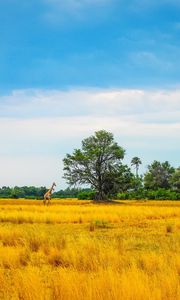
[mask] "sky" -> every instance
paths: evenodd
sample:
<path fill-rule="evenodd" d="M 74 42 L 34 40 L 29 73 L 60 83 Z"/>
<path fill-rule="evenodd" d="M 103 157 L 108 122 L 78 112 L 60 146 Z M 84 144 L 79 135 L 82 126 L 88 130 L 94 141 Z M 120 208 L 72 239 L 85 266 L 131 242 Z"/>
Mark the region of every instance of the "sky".
<path fill-rule="evenodd" d="M 73 149 L 81 147 L 81 141 L 98 130 L 104 129 L 113 133 L 116 141 L 127 151 L 124 162 L 130 164 L 132 157 L 136 156 L 140 157 L 143 163 L 140 169 L 141 174 L 147 171 L 147 166 L 155 160 L 163 161 L 167 160 L 175 167 L 179 167 L 180 138 L 180 0 L 174 0 L 30 0 L 0 0 L 0 135 L 1 139 L 0 156 L 0 186 L 30 185 L 41 186 L 50 186 L 54 180 L 57 184 L 57 189 L 67 187 L 63 177 L 63 165 L 62 160 L 67 153 L 72 153 Z"/>

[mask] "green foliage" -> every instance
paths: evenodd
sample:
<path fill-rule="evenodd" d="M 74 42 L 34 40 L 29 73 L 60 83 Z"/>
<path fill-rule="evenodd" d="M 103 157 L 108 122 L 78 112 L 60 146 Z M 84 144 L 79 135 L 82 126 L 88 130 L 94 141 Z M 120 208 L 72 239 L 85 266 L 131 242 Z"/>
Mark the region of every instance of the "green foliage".
<path fill-rule="evenodd" d="M 94 200 L 95 198 L 95 196 L 96 192 L 91 190 L 87 191 L 89 190 L 83 190 L 79 192 L 77 196 L 78 199 L 81 200 Z"/>
<path fill-rule="evenodd" d="M 0 197 L 2 198 L 6 198 L 10 197 L 12 190 L 10 187 L 3 186 L 0 190 Z"/>
<path fill-rule="evenodd" d="M 171 183 L 173 190 L 174 190 L 180 193 L 180 167 L 176 169 L 171 178 Z"/>
<path fill-rule="evenodd" d="M 180 199 L 180 193 L 177 193 L 173 191 L 164 189 L 159 189 L 155 191 L 147 191 L 147 197 L 148 199 L 161 200 L 176 200 Z"/>
<path fill-rule="evenodd" d="M 75 149 L 72 155 L 67 154 L 64 160 L 64 177 L 70 185 L 74 185 L 78 184 L 88 186 L 88 188 L 67 188 L 53 193 L 52 198 L 75 198 L 87 200 L 123 199 L 141 199 L 164 200 L 180 200 L 180 167 L 176 169 L 172 167 L 168 161 L 163 162 L 155 161 L 147 167 L 148 169 L 144 176 L 138 174 L 139 167 L 142 163 L 139 157 L 133 157 L 130 165 L 135 167 L 136 172 L 133 174 L 127 165 L 122 164 L 122 159 L 124 158 L 125 150 L 117 144 L 114 140 L 113 134 L 101 129 L 93 135 L 83 140 L 81 149 Z M 0 190 L 0 198 L 11 198 L 42 199 L 47 189 L 44 187 L 25 186 L 21 187 L 16 186 L 13 188 L 3 186 Z"/>
<path fill-rule="evenodd" d="M 79 188 L 68 188 L 70 187 L 66 188 L 65 190 L 61 190 L 53 193 L 52 198 L 78 198 L 78 194 L 80 190 Z"/>
<path fill-rule="evenodd" d="M 125 150 L 117 144 L 114 140 L 113 134 L 105 131 L 104 129 L 100 131 L 96 131 L 94 135 L 87 138 L 82 141 L 82 149 L 75 149 L 72 155 L 67 154 L 63 161 L 64 161 L 64 177 L 70 185 L 81 184 L 89 184 L 96 192 L 96 200 L 103 200 L 107 198 L 114 188 L 114 183 L 119 175 L 119 167 L 123 158 L 124 158 Z"/>
<path fill-rule="evenodd" d="M 130 200 L 135 199 L 139 200 L 139 199 L 158 200 L 180 200 L 180 193 L 170 190 L 163 189 L 159 189 L 155 191 L 153 190 L 148 190 L 142 189 L 138 191 L 132 191 L 124 193 L 118 193 L 117 195 L 117 199 L 124 200 Z"/>
<path fill-rule="evenodd" d="M 36 199 L 42 199 L 45 192 L 46 192 L 46 188 L 45 187 L 41 187 L 37 188 L 33 186 L 28 187 L 26 186 L 22 187 L 18 187 L 16 186 L 13 188 L 2 186 L 4 187 L 0 188 L 0 198 L 12 198 L 16 199 L 19 198 Z"/>
<path fill-rule="evenodd" d="M 131 189 L 137 192 L 137 191 L 141 191 L 143 188 L 143 177 L 138 175 L 139 176 L 133 176 L 131 182 Z"/>
<path fill-rule="evenodd" d="M 136 177 L 138 177 L 138 172 L 140 164 L 142 164 L 141 160 L 139 160 L 141 159 L 137 157 L 133 157 L 131 161 L 131 166 L 135 166 L 136 172 Z"/>
<path fill-rule="evenodd" d="M 166 161 L 163 163 L 156 161 L 155 161 L 150 165 L 148 166 L 148 170 L 145 175 L 144 178 L 144 185 L 145 189 L 153 190 L 157 190 L 162 188 L 166 189 L 170 189 L 171 187 L 171 183 L 172 177 L 175 171 L 175 169 L 170 165 L 168 161 Z"/>
<path fill-rule="evenodd" d="M 120 200 L 131 200 L 135 199 L 138 200 L 142 199 L 146 199 L 145 191 L 143 190 L 139 190 L 138 192 L 134 190 L 130 190 L 132 191 L 122 193 L 118 193 L 116 198 Z"/>
<path fill-rule="evenodd" d="M 120 163 L 114 170 L 112 167 L 111 173 L 107 174 L 107 175 L 104 182 L 104 188 L 105 192 L 108 196 L 108 198 L 115 198 L 116 194 L 121 191 L 122 192 L 126 191 L 132 188 L 133 186 L 134 176 L 131 172 L 129 167 L 127 165 L 123 165 Z"/>
<path fill-rule="evenodd" d="M 39 187 L 41 188 L 30 186 L 32 187 L 26 187 L 28 186 L 22 187 L 17 187 L 17 186 L 13 188 L 7 187 L 3 186 L 5 187 L 0 188 L 0 198 L 12 198 L 16 199 L 20 198 L 31 199 L 43 199 L 44 194 L 48 190 L 44 187 Z M 52 198 L 78 198 L 78 194 L 83 194 L 89 193 L 89 198 L 90 199 L 94 199 L 93 195 L 95 192 L 88 188 L 84 189 L 74 188 L 69 188 L 69 187 L 64 190 L 61 190 L 56 192 L 52 194 Z M 88 199 L 88 198 L 84 198 L 84 199 Z"/>

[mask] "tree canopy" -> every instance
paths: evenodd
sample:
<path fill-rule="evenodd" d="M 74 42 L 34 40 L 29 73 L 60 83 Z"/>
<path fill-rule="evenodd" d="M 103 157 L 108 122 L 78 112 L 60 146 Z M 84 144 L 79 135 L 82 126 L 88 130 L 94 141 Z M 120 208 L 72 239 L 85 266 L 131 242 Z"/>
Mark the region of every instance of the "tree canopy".
<path fill-rule="evenodd" d="M 83 140 L 80 148 L 74 150 L 72 154 L 67 154 L 64 159 L 64 177 L 70 187 L 53 192 L 52 198 L 70 198 L 104 200 L 109 199 L 168 199 L 175 200 L 180 199 L 180 167 L 174 168 L 168 161 L 162 162 L 155 160 L 149 165 L 144 175 L 139 174 L 139 167 L 142 163 L 138 156 L 134 156 L 131 161 L 131 166 L 136 172 L 132 172 L 129 166 L 123 163 L 125 152 L 124 148 L 119 145 L 114 139 L 113 134 L 104 130 L 99 130 L 93 135 Z M 11 198 L 42 199 L 47 190 L 46 187 L 22 186 L 9 187 L 3 186 L 0 189 L 0 198 Z"/>
<path fill-rule="evenodd" d="M 67 154 L 64 160 L 64 177 L 70 185 L 81 184 L 89 184 L 96 192 L 96 200 L 102 200 L 107 199 L 108 195 L 114 191 L 122 182 L 122 173 L 130 173 L 130 169 L 128 169 L 122 166 L 122 160 L 125 154 L 125 150 L 115 142 L 113 134 L 104 130 L 96 131 L 95 134 L 83 140 L 81 149 L 75 149 L 73 154 Z M 131 176 L 126 174 L 126 178 L 130 178 Z"/>
<path fill-rule="evenodd" d="M 148 170 L 145 174 L 144 179 L 144 184 L 145 188 L 155 190 L 159 188 L 163 188 L 167 189 L 171 187 L 171 180 L 172 176 L 175 171 L 175 169 L 170 165 L 168 161 L 166 161 L 162 163 L 158 161 L 155 160 L 152 164 L 148 166 Z"/>

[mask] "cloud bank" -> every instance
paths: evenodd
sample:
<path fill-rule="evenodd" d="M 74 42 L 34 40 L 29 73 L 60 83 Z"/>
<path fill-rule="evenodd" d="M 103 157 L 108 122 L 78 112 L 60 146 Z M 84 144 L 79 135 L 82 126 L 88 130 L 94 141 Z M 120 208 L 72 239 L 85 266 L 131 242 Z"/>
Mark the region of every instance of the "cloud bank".
<path fill-rule="evenodd" d="M 26 118 L 51 118 L 78 117 L 78 119 L 82 117 L 111 117 L 116 118 L 121 116 L 121 120 L 138 122 L 153 123 L 167 123 L 179 121 L 180 107 L 180 89 L 168 90 L 152 90 L 130 89 L 75 89 L 63 91 L 55 90 L 39 90 L 33 89 L 31 90 L 14 90 L 11 94 L 0 97 L 0 117 L 7 118 Z"/>
<path fill-rule="evenodd" d="M 152 159 L 169 159 L 174 165 L 178 165 L 180 145 L 180 90 L 169 90 L 105 89 L 74 89 L 65 91 L 53 90 L 17 90 L 8 95 L 0 96 L 0 125 L 1 147 L 0 149 L 1 159 L 0 163 L 4 166 L 5 174 L 0 175 L 2 184 L 8 184 L 8 177 L 10 182 L 20 184 L 19 182 L 37 184 L 36 182 L 48 184 L 54 176 L 58 181 L 62 174 L 62 159 L 66 153 L 71 152 L 75 147 L 79 147 L 82 139 L 92 134 L 97 130 L 104 129 L 113 132 L 117 141 L 127 150 L 127 159 L 130 160 L 133 155 L 140 155 L 145 164 L 150 163 Z M 11 164 L 13 172 L 9 171 Z M 12 174 L 19 174 L 16 176 Z"/>

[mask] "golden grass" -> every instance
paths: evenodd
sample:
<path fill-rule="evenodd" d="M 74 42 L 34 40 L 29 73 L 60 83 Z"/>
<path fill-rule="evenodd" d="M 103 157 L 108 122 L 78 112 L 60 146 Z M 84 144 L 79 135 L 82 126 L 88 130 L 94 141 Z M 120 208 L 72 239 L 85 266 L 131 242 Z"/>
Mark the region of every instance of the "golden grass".
<path fill-rule="evenodd" d="M 180 300 L 180 202 L 176 201 L 116 201 L 112 204 L 95 204 L 91 201 L 65 200 L 53 200 L 51 206 L 45 208 L 41 201 L 19 200 L 0 200 L 0 299 L 41 300 L 59 299 L 64 300 L 163 300 Z"/>

